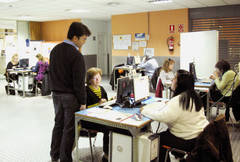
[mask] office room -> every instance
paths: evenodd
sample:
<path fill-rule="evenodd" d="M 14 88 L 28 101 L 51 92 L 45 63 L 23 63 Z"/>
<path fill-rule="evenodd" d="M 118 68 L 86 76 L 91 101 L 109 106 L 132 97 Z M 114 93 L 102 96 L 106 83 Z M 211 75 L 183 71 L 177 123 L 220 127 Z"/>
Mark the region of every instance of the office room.
<path fill-rule="evenodd" d="M 0 0 L 0 144 L 0 162 L 107 162 L 199 161 L 213 161 L 240 162 L 240 105 L 239 101 L 240 79 L 239 69 L 240 65 L 240 0 L 234 0 L 114 0 L 106 0 L 70 1 L 58 0 L 53 1 L 41 0 Z"/>

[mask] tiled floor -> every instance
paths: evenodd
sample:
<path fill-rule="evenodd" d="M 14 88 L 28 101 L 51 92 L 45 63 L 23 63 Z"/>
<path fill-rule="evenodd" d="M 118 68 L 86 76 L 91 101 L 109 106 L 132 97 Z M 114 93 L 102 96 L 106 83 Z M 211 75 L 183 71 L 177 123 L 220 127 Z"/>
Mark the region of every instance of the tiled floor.
<path fill-rule="evenodd" d="M 46 162 L 50 160 L 49 152 L 50 148 L 51 134 L 54 122 L 54 111 L 51 96 L 44 97 L 40 96 L 34 97 L 26 97 L 24 98 L 17 95 L 15 96 L 8 96 L 6 95 L 4 87 L 6 84 L 5 80 L 0 80 L 0 148 L 0 162 Z M 233 152 L 233 156 L 236 162 L 240 162 L 239 154 L 240 150 L 240 128 L 234 128 L 230 129 L 230 133 L 232 144 Z M 80 154 L 82 161 L 87 162 L 90 160 L 89 142 L 87 138 L 80 138 L 79 142 L 80 148 Z M 102 134 L 98 133 L 96 142 L 95 159 L 96 162 L 100 161 L 100 159 L 102 152 Z M 108 93 L 109 97 L 115 96 L 116 92 L 112 91 L 109 82 L 108 78 L 104 77 L 102 86 L 103 85 Z M 156 126 L 156 123 L 153 124 Z"/>

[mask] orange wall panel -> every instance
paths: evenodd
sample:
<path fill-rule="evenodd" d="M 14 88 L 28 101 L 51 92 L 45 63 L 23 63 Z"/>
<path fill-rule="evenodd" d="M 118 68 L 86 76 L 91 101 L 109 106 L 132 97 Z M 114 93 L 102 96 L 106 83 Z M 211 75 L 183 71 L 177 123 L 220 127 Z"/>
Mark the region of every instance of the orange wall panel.
<path fill-rule="evenodd" d="M 112 35 L 123 34 L 132 34 L 132 41 L 134 41 L 134 33 L 144 33 L 149 34 L 150 38 L 147 42 L 147 48 L 154 48 L 155 52 L 155 56 L 180 56 L 180 34 L 178 31 L 178 24 L 184 24 L 184 32 L 188 32 L 188 9 L 181 9 L 179 10 L 157 11 L 158 12 L 140 13 L 134 14 L 118 15 L 112 16 Z M 127 56 L 129 52 L 134 55 L 139 52 L 140 55 L 143 55 L 143 48 L 139 48 L 139 51 L 137 52 L 131 50 L 112 50 L 112 56 Z M 169 52 L 167 44 L 167 38 L 170 36 L 174 36 L 175 40 L 174 47 L 174 52 Z M 169 25 L 175 25 L 175 33 L 171 34 L 169 32 Z"/>
<path fill-rule="evenodd" d="M 67 38 L 67 34 L 69 27 L 71 24 L 71 23 L 75 21 L 80 22 L 80 19 L 72 19 L 68 20 L 52 21 L 43 22 L 41 23 L 41 27 L 42 39 L 45 41 L 62 41 Z"/>
<path fill-rule="evenodd" d="M 132 14 L 116 15 L 112 16 L 112 35 L 131 34 L 132 42 L 134 41 L 134 34 L 137 33 L 148 33 L 148 17 L 147 13 L 138 13 L 136 14 Z M 131 50 L 131 48 L 128 50 L 112 50 L 112 55 L 115 56 L 127 56 L 128 54 L 129 53 L 137 55 L 137 52 Z M 141 48 L 139 53 L 141 53 L 143 49 L 142 50 Z"/>

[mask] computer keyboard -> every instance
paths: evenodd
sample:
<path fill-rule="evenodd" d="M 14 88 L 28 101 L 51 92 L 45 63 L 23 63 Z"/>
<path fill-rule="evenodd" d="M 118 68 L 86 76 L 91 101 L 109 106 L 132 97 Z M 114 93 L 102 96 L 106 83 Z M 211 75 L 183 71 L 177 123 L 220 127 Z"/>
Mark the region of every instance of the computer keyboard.
<path fill-rule="evenodd" d="M 101 104 L 100 107 L 108 106 L 112 106 L 112 105 L 116 104 L 116 99 L 112 100 L 111 100 L 107 102 Z"/>

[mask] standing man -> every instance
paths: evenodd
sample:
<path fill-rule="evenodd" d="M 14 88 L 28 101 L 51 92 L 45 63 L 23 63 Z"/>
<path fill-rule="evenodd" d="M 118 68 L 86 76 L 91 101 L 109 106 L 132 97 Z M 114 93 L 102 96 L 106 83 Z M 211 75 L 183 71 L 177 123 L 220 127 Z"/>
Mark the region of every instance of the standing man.
<path fill-rule="evenodd" d="M 74 130 L 74 113 L 77 111 L 82 110 L 86 108 L 86 101 L 85 78 L 85 74 L 86 72 L 84 59 L 83 55 L 79 52 L 81 48 L 86 41 L 88 36 L 92 35 L 87 26 L 79 22 L 73 22 L 70 27 L 68 33 L 67 37 L 68 39 L 61 43 L 55 46 L 51 52 L 50 57 L 50 86 L 53 93 L 53 100 L 55 112 L 55 124 L 52 132 L 52 136 L 51 149 L 50 154 L 53 162 L 60 160 L 60 162 L 72 162 L 72 156 L 71 156 L 74 140 L 75 133 Z"/>

